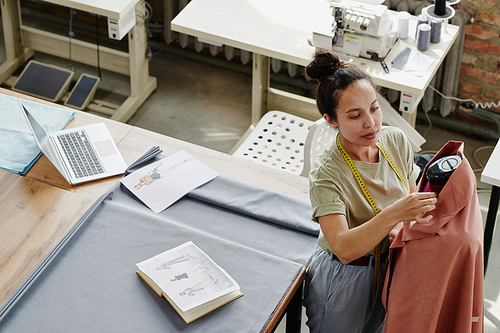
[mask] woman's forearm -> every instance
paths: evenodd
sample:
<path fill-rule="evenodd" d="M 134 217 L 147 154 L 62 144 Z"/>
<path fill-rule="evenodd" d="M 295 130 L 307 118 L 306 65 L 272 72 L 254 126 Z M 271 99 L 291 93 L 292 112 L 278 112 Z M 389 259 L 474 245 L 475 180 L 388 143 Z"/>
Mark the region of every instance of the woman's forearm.
<path fill-rule="evenodd" d="M 342 263 L 348 263 L 364 255 L 372 250 L 386 237 L 396 224 L 400 222 L 396 219 L 381 211 L 381 213 L 359 226 L 350 229 L 341 221 L 346 219 L 344 215 L 329 215 L 320 218 L 320 225 L 325 238 L 335 254 Z"/>

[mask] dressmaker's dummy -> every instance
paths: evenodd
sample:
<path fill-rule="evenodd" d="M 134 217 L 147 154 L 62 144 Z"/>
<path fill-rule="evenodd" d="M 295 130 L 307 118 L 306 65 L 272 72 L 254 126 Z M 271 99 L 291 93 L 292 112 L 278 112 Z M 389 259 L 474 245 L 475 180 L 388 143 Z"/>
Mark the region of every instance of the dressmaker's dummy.
<path fill-rule="evenodd" d="M 428 182 L 424 185 L 423 192 L 434 192 L 438 194 L 453 173 L 458 167 L 463 159 L 457 155 L 452 155 L 450 156 L 446 156 L 439 159 L 430 164 L 426 172 L 426 178 Z"/>
<path fill-rule="evenodd" d="M 432 219 L 426 223 L 420 223 L 413 221 L 406 222 L 389 249 L 389 268 L 386 277 L 382 301 L 387 311 L 385 333 L 412 333 L 433 332 L 478 333 L 484 332 L 483 262 L 483 222 L 476 191 L 476 177 L 463 152 L 464 143 L 450 140 L 434 157 L 425 168 L 417 189 L 419 192 L 432 191 L 438 194 L 436 208 L 430 212 Z"/>

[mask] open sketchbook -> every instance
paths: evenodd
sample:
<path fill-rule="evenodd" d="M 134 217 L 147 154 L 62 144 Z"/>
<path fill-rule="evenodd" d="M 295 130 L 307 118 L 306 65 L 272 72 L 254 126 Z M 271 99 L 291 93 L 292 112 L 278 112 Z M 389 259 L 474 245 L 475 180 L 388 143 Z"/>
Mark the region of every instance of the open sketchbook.
<path fill-rule="evenodd" d="M 159 213 L 171 205 L 190 191 L 206 183 L 219 175 L 219 174 L 207 166 L 184 151 L 180 151 L 176 153 L 146 166 L 122 178 L 121 183 L 125 186 L 148 207 L 156 213 Z"/>
<path fill-rule="evenodd" d="M 243 295 L 237 283 L 217 264 L 192 242 L 189 241 L 181 245 L 137 264 L 137 272 L 159 296 L 165 297 L 187 324 L 221 306 Z"/>

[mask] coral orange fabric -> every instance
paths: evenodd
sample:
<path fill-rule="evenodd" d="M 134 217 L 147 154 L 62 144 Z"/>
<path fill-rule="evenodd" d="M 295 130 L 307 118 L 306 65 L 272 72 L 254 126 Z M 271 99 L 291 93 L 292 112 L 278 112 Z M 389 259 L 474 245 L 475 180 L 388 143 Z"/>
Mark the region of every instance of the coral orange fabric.
<path fill-rule="evenodd" d="M 470 165 L 463 154 L 463 142 L 449 141 L 435 156 L 428 165 L 439 158 L 451 155 L 458 155 L 462 157 L 462 161 L 439 193 L 435 210 L 430 213 L 433 217 L 429 223 L 404 222 L 404 228 L 400 231 L 389 250 L 390 265 L 386 277 L 382 300 L 387 311 L 385 333 L 438 332 L 484 332 L 483 277 L 483 231 L 482 218 L 476 190 L 476 178 Z M 421 192 L 427 181 L 423 175 L 418 187 Z"/>

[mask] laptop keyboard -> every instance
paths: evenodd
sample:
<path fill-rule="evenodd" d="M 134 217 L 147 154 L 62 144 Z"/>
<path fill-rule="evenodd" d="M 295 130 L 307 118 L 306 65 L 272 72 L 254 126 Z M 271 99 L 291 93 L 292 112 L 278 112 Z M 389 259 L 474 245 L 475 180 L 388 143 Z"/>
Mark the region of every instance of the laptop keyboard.
<path fill-rule="evenodd" d="M 76 178 L 86 177 L 98 174 L 104 173 L 104 169 L 89 140 L 85 131 L 83 130 L 57 136 L 58 141 L 61 145 Z"/>

